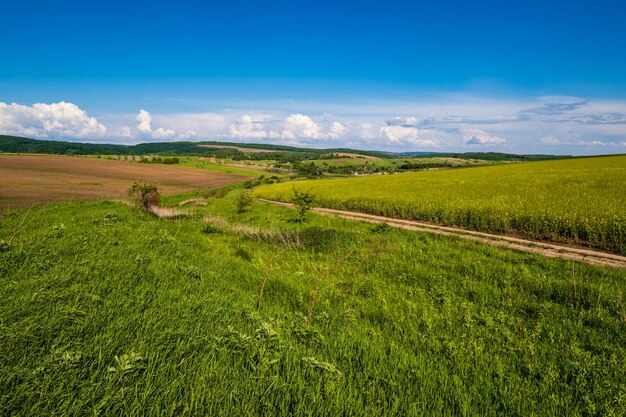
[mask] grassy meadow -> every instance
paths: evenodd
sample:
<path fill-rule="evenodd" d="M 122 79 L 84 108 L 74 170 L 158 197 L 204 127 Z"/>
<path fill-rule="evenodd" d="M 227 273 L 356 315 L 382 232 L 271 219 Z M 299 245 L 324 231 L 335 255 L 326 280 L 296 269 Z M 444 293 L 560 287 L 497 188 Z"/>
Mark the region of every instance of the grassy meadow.
<path fill-rule="evenodd" d="M 316 205 L 337 209 L 350 210 L 457 226 L 488 232 L 517 234 L 528 238 L 581 244 L 622 254 L 626 254 L 626 155 L 529 162 L 460 169 L 315 181 L 303 181 L 296 184 L 298 189 L 311 191 L 316 196 Z M 291 198 L 294 182 L 260 187 L 255 193 L 256 196 L 285 201 Z"/>
<path fill-rule="evenodd" d="M 191 216 L 167 221 L 134 207 L 110 201 L 60 203 L 12 212 L 0 220 L 0 395 L 0 415 L 221 415 L 225 416 L 332 415 L 352 416 L 421 415 L 560 415 L 569 416 L 624 415 L 626 408 L 626 271 L 551 259 L 451 238 L 394 229 L 308 213 L 305 223 L 293 223 L 294 211 L 255 201 L 243 214 L 235 211 L 241 189 L 235 189 L 224 197 L 204 199 L 199 193 L 165 198 L 165 203 L 177 207 L 185 200 L 200 198 L 206 205 L 191 206 Z M 422 174 L 382 177 L 386 181 L 414 180 L 417 188 Z M 326 204 L 323 192 L 331 182 L 309 183 Z M 482 169 L 454 171 L 468 176 L 468 188 Z M 591 160 L 573 161 L 595 167 L 611 167 L 611 158 L 599 164 Z M 443 175 L 441 182 L 450 185 L 452 171 L 423 175 Z M 267 188 L 261 193 L 276 196 L 281 188 Z M 343 180 L 358 188 L 360 180 Z M 523 169 L 523 165 L 495 169 Z M 382 196 L 384 187 L 372 190 Z"/>

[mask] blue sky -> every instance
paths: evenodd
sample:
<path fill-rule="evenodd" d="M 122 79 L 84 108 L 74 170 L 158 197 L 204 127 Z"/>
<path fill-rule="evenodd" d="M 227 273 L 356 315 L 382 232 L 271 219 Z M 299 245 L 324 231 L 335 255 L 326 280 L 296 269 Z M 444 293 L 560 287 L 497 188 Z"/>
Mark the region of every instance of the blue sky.
<path fill-rule="evenodd" d="M 626 6 L 617 1 L 567 2 L 441 1 L 437 2 L 291 1 L 167 2 L 103 2 L 67 1 L 45 2 L 4 2 L 0 31 L 0 132 L 43 138 L 129 143 L 157 140 L 211 139 L 401 150 L 455 151 L 484 150 L 586 154 L 626 153 Z"/>

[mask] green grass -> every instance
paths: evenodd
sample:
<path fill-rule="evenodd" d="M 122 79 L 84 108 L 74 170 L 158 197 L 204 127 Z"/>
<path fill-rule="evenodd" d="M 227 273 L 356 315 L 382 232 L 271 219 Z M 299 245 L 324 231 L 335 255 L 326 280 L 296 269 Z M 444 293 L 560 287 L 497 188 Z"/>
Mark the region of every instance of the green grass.
<path fill-rule="evenodd" d="M 366 165 L 372 169 L 380 168 L 395 169 L 405 164 L 409 164 L 422 165 L 426 166 L 431 165 L 435 167 L 447 162 L 451 166 L 482 165 L 487 164 L 487 161 L 477 160 L 450 160 L 446 158 L 429 157 L 419 158 L 410 157 L 390 159 L 378 159 L 360 158 L 346 158 L 328 159 L 308 160 L 303 163 L 309 163 L 313 162 L 316 166 L 323 167 L 348 167 L 352 166 L 359 167 Z"/>
<path fill-rule="evenodd" d="M 430 172 L 425 172 L 321 181 L 305 181 L 296 183 L 299 189 L 309 190 L 316 195 L 318 205 L 338 209 L 351 210 L 458 226 L 489 232 L 518 234 L 533 239 L 580 243 L 605 250 L 626 254 L 626 155 L 533 162 Z M 258 188 L 257 196 L 285 201 L 291 199 L 293 182 Z"/>
<path fill-rule="evenodd" d="M 213 163 L 206 161 L 201 161 L 196 157 L 190 157 L 188 162 L 186 159 L 181 161 L 180 165 L 204 169 L 211 171 L 227 173 L 257 178 L 261 175 L 265 175 L 267 177 L 273 176 L 282 177 L 287 176 L 284 174 L 271 172 L 266 170 L 266 168 L 262 165 L 250 165 L 250 167 L 242 167 L 223 164 Z M 231 164 L 236 162 L 228 161 L 227 163 Z M 239 162 L 243 165 L 243 161 Z"/>
<path fill-rule="evenodd" d="M 304 224 L 293 223 L 294 211 L 255 201 L 248 213 L 235 214 L 238 189 L 221 199 L 212 199 L 192 217 L 166 222 L 132 207 L 112 202 L 62 203 L 13 213 L 0 220 L 0 402 L 0 415 L 221 415 L 225 416 L 332 415 L 352 416 L 405 415 L 623 415 L 626 411 L 626 272 L 545 258 L 460 240 L 381 227 L 311 214 Z M 257 313 L 260 284 L 266 279 L 262 307 Z M 165 198 L 173 206 L 190 195 Z M 221 216 L 208 227 L 201 218 Z"/>

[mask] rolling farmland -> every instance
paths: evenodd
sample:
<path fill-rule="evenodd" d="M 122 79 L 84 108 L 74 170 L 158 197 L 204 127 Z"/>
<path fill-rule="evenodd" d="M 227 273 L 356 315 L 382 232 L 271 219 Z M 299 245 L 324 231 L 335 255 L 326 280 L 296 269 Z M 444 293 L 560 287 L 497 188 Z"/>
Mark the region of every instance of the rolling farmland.
<path fill-rule="evenodd" d="M 129 186 L 135 181 L 148 181 L 157 183 L 165 194 L 186 192 L 200 188 L 222 186 L 235 183 L 246 179 L 246 177 L 192 168 L 161 165 L 133 164 L 119 161 L 46 155 L 0 155 L 0 209 L 30 206 L 32 204 L 63 200 L 95 199 L 125 196 Z"/>
<path fill-rule="evenodd" d="M 544 161 L 442 171 L 424 172 L 320 181 L 302 181 L 295 184 L 298 189 L 309 190 L 316 196 L 316 205 L 335 209 L 349 210 L 456 226 L 487 232 L 516 234 L 528 238 L 580 244 L 619 253 L 626 254 L 626 155 Z M 254 195 L 274 200 L 287 201 L 292 197 L 293 182 L 260 187 Z"/>

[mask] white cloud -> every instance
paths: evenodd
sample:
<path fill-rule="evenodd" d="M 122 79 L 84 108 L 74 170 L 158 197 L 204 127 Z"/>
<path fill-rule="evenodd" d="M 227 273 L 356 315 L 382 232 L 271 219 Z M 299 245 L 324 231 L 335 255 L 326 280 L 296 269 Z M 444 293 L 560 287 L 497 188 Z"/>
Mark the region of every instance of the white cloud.
<path fill-rule="evenodd" d="M 421 130 L 404 123 L 401 125 L 391 124 L 387 120 L 387 125 L 382 127 L 379 132 L 379 135 L 386 141 L 392 144 L 399 145 L 408 145 L 420 147 L 435 147 L 440 145 L 439 142 L 431 137 L 426 138 L 424 133 L 431 135 L 435 134 L 430 130 L 423 132 Z"/>
<path fill-rule="evenodd" d="M 192 130 L 189 130 L 184 133 L 185 134 L 179 135 L 179 139 L 182 139 L 187 140 L 192 139 L 198 137 L 198 133 Z"/>
<path fill-rule="evenodd" d="M 579 141 L 578 144 L 584 146 L 595 147 L 616 146 L 617 144 L 618 143 L 609 142 L 598 140 L 593 140 L 589 141 Z"/>
<path fill-rule="evenodd" d="M 155 130 L 152 127 L 152 117 L 148 111 L 141 109 L 135 119 L 138 123 L 137 126 L 137 131 L 144 136 L 150 137 L 159 140 L 166 140 L 175 139 L 177 135 L 176 131 L 172 129 L 167 129 L 160 127 Z"/>
<path fill-rule="evenodd" d="M 237 122 L 229 126 L 229 135 L 234 138 L 241 139 L 263 139 L 268 137 L 268 133 L 263 129 L 263 120 L 255 120 L 252 116 L 245 114 L 239 118 Z"/>
<path fill-rule="evenodd" d="M 131 128 L 127 126 L 123 126 L 121 127 L 120 127 L 115 135 L 116 136 L 127 139 L 133 137 L 133 134 Z"/>
<path fill-rule="evenodd" d="M 540 138 L 540 143 L 546 145 L 555 146 L 564 144 L 568 144 L 565 142 L 563 142 L 553 136 L 547 136 Z"/>
<path fill-rule="evenodd" d="M 418 129 L 414 127 L 407 127 L 396 125 L 389 125 L 383 126 L 380 130 L 380 134 L 382 138 L 390 142 L 398 144 L 409 142 L 417 140 L 418 136 Z"/>
<path fill-rule="evenodd" d="M 6 134 L 30 136 L 41 138 L 100 138 L 105 136 L 108 129 L 95 118 L 88 116 L 86 112 L 74 104 L 61 101 L 61 102 L 48 104 L 42 103 L 37 103 L 31 106 L 13 103 L 9 105 L 0 101 L 0 132 Z"/>
<path fill-rule="evenodd" d="M 339 139 L 344 137 L 348 134 L 348 130 L 344 125 L 339 122 L 333 122 L 333 123 L 330 128 L 328 133 L 328 137 L 331 139 Z"/>
<path fill-rule="evenodd" d="M 136 117 L 136 121 L 138 122 L 137 128 L 141 133 L 150 134 L 152 131 L 151 123 L 152 119 L 148 111 L 141 109 Z"/>
<path fill-rule="evenodd" d="M 132 113 L 97 114 L 97 119 L 74 104 L 65 102 L 28 105 L 0 103 L 0 133 L 42 138 L 132 143 L 162 140 L 224 140 L 298 144 L 325 147 L 339 147 L 344 146 L 401 151 L 434 146 L 443 151 L 459 151 L 468 147 L 497 146 L 499 150 L 515 153 L 542 152 L 551 153 L 586 154 L 624 151 L 626 144 L 626 100 L 588 99 L 581 97 L 526 97 L 493 98 L 463 93 L 442 93 L 437 95 L 415 96 L 410 100 L 331 102 L 275 100 L 241 103 L 209 112 L 181 113 L 151 113 L 145 109 Z"/>
<path fill-rule="evenodd" d="M 156 139 L 172 139 L 176 136 L 176 132 L 174 130 L 168 129 L 159 128 L 156 130 L 152 131 L 152 137 Z"/>
<path fill-rule="evenodd" d="M 229 124 L 234 123 L 237 116 L 232 115 L 226 112 L 222 114 L 211 112 L 204 112 L 200 113 L 182 113 L 152 114 L 153 123 L 179 132 L 186 132 L 177 136 L 183 138 L 187 136 L 189 132 L 194 132 L 196 138 L 205 139 L 223 137 L 227 135 Z"/>
<path fill-rule="evenodd" d="M 370 123 L 364 123 L 360 125 L 359 137 L 369 142 L 370 142 L 376 138 L 376 134 L 374 130 L 373 131 L 374 126 Z"/>
<path fill-rule="evenodd" d="M 322 137 L 319 125 L 313 121 L 310 117 L 300 113 L 292 114 L 286 118 L 282 133 L 282 137 L 289 139 L 296 139 L 300 138 L 309 139 L 318 139 Z"/>
<path fill-rule="evenodd" d="M 497 136 L 491 135 L 479 129 L 465 129 L 463 132 L 464 136 L 463 137 L 465 144 L 472 145 L 500 145 L 505 143 L 507 141 L 505 139 Z"/>
<path fill-rule="evenodd" d="M 408 117 L 395 117 L 386 121 L 386 124 L 392 126 L 413 127 L 417 127 L 419 124 L 417 117 L 410 116 Z"/>

